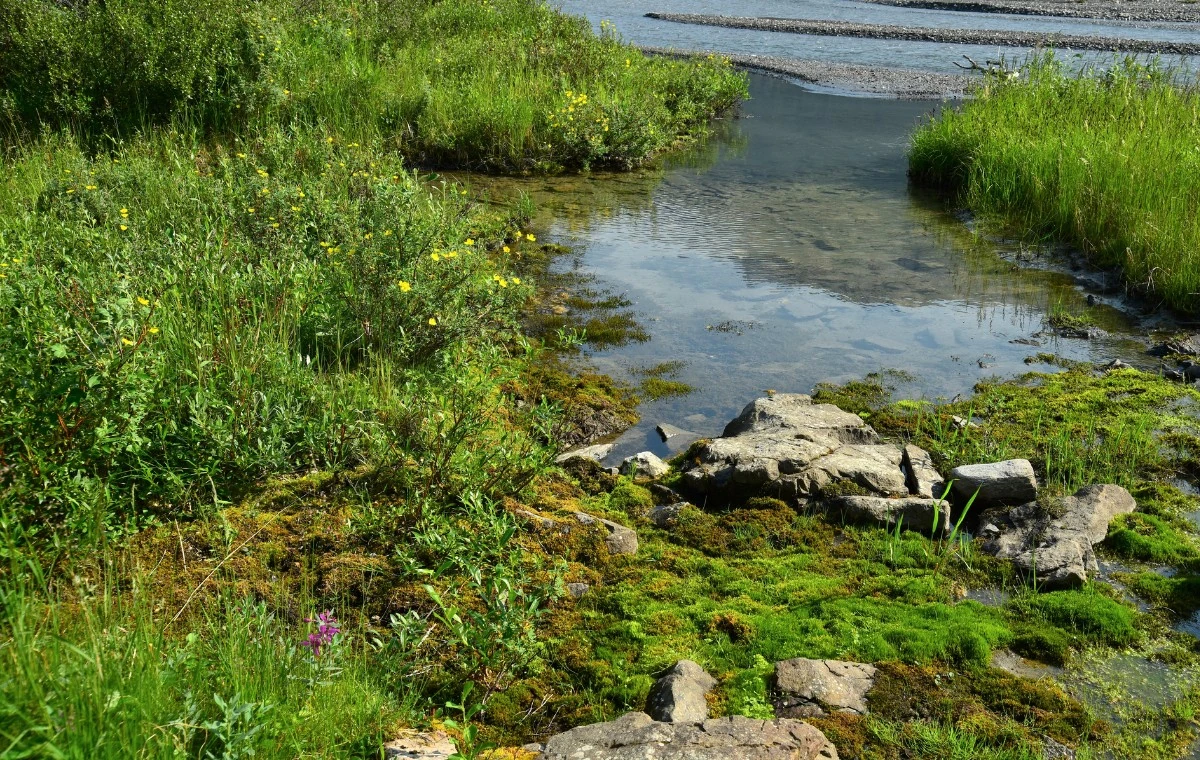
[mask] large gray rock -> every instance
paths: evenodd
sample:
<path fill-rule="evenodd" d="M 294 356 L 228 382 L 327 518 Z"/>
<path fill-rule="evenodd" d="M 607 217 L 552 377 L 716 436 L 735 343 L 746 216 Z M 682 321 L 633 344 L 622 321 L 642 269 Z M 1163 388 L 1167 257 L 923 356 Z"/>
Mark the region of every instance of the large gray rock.
<path fill-rule="evenodd" d="M 902 465 L 905 471 L 906 481 L 910 494 L 926 499 L 939 498 L 943 496 L 944 488 L 943 479 L 933 464 L 932 458 L 928 452 L 914 445 L 909 444 L 903 447 Z"/>
<path fill-rule="evenodd" d="M 722 498 L 743 498 L 761 494 L 790 498 L 806 498 L 815 495 L 831 483 L 848 480 L 876 495 L 900 496 L 909 494 L 901 464 L 902 452 L 896 446 L 879 444 L 877 433 L 859 417 L 827 404 L 814 404 L 809 396 L 798 394 L 779 394 L 755 400 L 727 425 L 721 437 L 700 445 L 696 462 L 688 463 L 682 481 L 689 490 Z"/>
<path fill-rule="evenodd" d="M 691 723 L 675 723 L 657 722 L 644 713 L 633 712 L 609 722 L 578 727 L 549 738 L 540 760 L 838 760 L 837 750 L 818 729 L 802 721 L 785 719 L 765 721 L 736 716 Z"/>
<path fill-rule="evenodd" d="M 653 479 L 665 475 L 670 469 L 669 465 L 656 455 L 648 451 L 644 451 L 624 459 L 620 467 L 621 474 L 633 477 L 644 477 Z"/>
<path fill-rule="evenodd" d="M 842 515 L 848 522 L 871 523 L 892 527 L 900 520 L 902 528 L 937 537 L 948 536 L 950 529 L 950 505 L 945 501 L 915 497 L 892 499 L 881 497 L 859 496 L 842 496 L 830 500 L 827 504 L 829 510 Z"/>
<path fill-rule="evenodd" d="M 599 462 L 603 460 L 614 448 L 614 444 L 596 444 L 572 450 L 564 453 L 556 457 L 556 463 L 562 464 L 574 458 L 584 458 Z"/>
<path fill-rule="evenodd" d="M 656 426 L 656 431 L 671 453 L 676 454 L 684 450 L 702 436 L 698 434 L 666 423 L 661 423 Z"/>
<path fill-rule="evenodd" d="M 960 466 L 952 470 L 949 476 L 954 482 L 953 491 L 956 497 L 964 502 L 978 490 L 978 494 L 972 507 L 975 511 L 997 506 L 1022 504 L 1037 499 L 1037 486 L 1035 474 L 1031 463 L 1023 458 L 992 463 Z"/>
<path fill-rule="evenodd" d="M 708 707 L 706 695 L 718 682 L 694 661 L 680 660 L 652 686 L 647 698 L 646 711 L 654 720 L 674 723 L 687 722 L 700 722 L 708 719 Z"/>
<path fill-rule="evenodd" d="M 610 553 L 620 555 L 635 555 L 638 548 L 638 540 L 636 532 L 632 529 L 609 520 L 597 517 L 581 512 L 572 512 L 573 517 L 581 524 L 589 526 L 598 523 L 604 526 L 607 530 L 606 544 Z"/>
<path fill-rule="evenodd" d="M 841 712 L 865 715 L 868 711 L 866 695 L 874 685 L 877 670 L 873 665 L 832 660 L 815 660 L 804 658 L 796 658 L 775 663 L 776 714 L 788 717 L 809 717 Z"/>
<path fill-rule="evenodd" d="M 1136 506 L 1134 499 L 1125 489 L 1115 485 L 1093 485 L 1084 487 L 1049 510 L 1042 504 L 1033 502 L 1007 509 L 990 510 L 981 516 L 978 534 L 983 540 L 982 550 L 1004 559 L 1010 559 L 1020 571 L 1034 575 L 1040 587 L 1047 589 L 1081 586 L 1098 568 L 1092 546 L 1104 540 L 1110 520 L 1117 515 L 1133 512 Z"/>

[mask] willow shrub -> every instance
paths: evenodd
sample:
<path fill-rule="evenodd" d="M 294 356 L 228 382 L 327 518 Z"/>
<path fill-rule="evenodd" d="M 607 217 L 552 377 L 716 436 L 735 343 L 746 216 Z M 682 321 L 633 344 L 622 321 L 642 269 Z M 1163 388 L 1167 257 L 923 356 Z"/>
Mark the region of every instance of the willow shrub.
<path fill-rule="evenodd" d="M 1200 94 L 1194 86 L 1180 86 L 1169 72 L 1125 62 L 1104 73 L 1091 70 L 1072 76 L 1052 57 L 1042 57 L 1011 80 L 989 79 L 964 106 L 944 109 L 914 135 L 910 156 L 911 174 L 916 181 L 945 187 L 970 209 L 1013 226 L 1018 232 L 1065 242 L 1085 252 L 1098 267 L 1120 267 L 1131 286 L 1185 313 L 1200 313 L 1200 153 Z"/>

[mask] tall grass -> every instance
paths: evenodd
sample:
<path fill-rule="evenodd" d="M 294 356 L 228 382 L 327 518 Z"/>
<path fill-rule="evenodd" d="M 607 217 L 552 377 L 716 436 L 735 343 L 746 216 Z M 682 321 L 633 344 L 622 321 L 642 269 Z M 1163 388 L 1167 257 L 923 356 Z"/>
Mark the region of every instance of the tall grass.
<path fill-rule="evenodd" d="M 1177 86 L 1170 72 L 1126 62 L 1104 72 L 1088 70 L 1076 75 L 1067 73 L 1052 56 L 1036 59 L 1017 79 L 991 79 L 961 108 L 948 108 L 914 134 L 910 155 L 911 176 L 918 182 L 944 187 L 971 209 L 1013 226 L 1018 232 L 1065 242 L 1086 253 L 1097 266 L 1121 268 L 1130 286 L 1184 313 L 1200 313 L 1200 151 L 1200 94 L 1193 85 Z"/>

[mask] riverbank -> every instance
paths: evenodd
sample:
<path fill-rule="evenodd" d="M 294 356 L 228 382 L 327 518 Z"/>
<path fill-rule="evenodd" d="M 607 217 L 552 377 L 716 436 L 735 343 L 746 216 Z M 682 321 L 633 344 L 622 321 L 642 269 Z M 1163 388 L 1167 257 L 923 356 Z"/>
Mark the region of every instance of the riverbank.
<path fill-rule="evenodd" d="M 671 22 L 795 34 L 979 45 L 1087 50 L 1175 55 L 1200 55 L 1200 43 L 1177 42 L 1101 36 L 1031 32 L 1015 30 L 958 29 L 857 23 L 841 21 L 775 18 L 757 18 L 699 14 L 646 13 L 648 18 Z"/>
<path fill-rule="evenodd" d="M 1129 288 L 1145 296 L 1152 305 L 1161 304 L 1185 314 L 1200 313 L 1200 262 L 1197 258 L 1196 229 L 1185 199 L 1195 197 L 1195 174 L 1190 168 L 1196 129 L 1191 117 L 1198 97 L 1193 88 L 1173 86 L 1166 72 L 1129 65 L 1112 69 L 1105 75 L 1076 77 L 1065 73 L 1053 58 L 1045 58 L 1023 71 L 1020 79 L 994 80 L 959 110 L 946 110 L 914 135 L 909 168 L 916 182 L 936 185 L 955 195 L 958 202 L 1023 234 L 1066 243 L 1083 252 L 1096 268 L 1119 268 Z M 1137 133 L 1142 138 L 1130 144 L 1128 135 Z"/>

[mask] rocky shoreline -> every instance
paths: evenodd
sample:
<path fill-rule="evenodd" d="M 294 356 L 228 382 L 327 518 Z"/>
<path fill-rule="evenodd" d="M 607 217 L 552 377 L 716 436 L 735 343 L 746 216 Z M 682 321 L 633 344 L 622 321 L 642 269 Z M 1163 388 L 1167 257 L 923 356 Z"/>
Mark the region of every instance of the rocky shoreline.
<path fill-rule="evenodd" d="M 818 60 L 786 57 L 716 53 L 728 59 L 733 65 L 749 70 L 796 80 L 807 84 L 875 96 L 905 100 L 929 100 L 958 99 L 967 97 L 973 79 L 967 75 L 944 74 L 910 69 L 838 63 Z M 678 51 L 643 46 L 642 51 L 653 54 L 686 57 L 707 55 L 709 51 Z"/>
<path fill-rule="evenodd" d="M 675 14 L 651 12 L 646 14 L 648 18 L 679 23 L 811 35 L 995 46 L 1068 49 L 1175 55 L 1200 55 L 1200 44 L 1180 41 L 1161 41 L 1087 35 L 1051 34 L 1012 30 L 954 29 L 875 24 L 822 20 L 744 17 L 698 14 Z"/>
<path fill-rule="evenodd" d="M 1192 23 L 1200 21 L 1200 9 L 1194 3 L 1176 2 L 1165 2 L 1161 0 L 1091 0 L 1084 2 L 1071 0 L 864 0 L 878 4 L 898 7 L 974 13 L 988 13 L 1129 21 Z"/>

